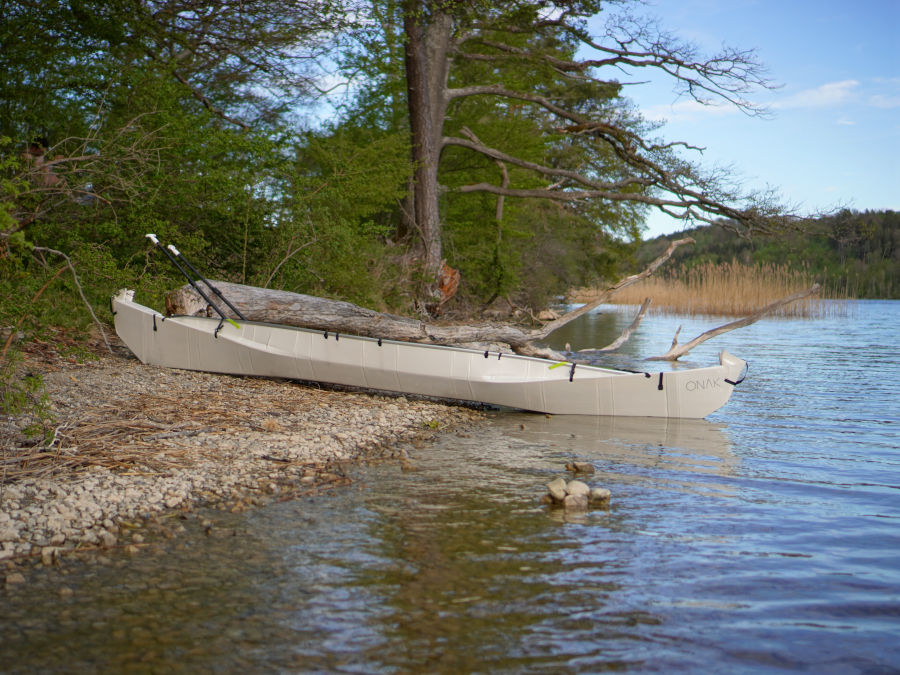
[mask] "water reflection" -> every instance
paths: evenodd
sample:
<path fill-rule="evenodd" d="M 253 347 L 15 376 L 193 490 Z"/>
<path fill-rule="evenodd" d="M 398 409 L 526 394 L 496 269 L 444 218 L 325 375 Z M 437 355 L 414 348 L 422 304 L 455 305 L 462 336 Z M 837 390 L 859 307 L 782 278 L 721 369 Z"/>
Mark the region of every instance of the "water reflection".
<path fill-rule="evenodd" d="M 509 415 L 493 421 L 506 435 L 529 442 L 541 441 L 558 453 L 570 453 L 573 458 L 591 462 L 606 480 L 633 482 L 649 475 L 657 485 L 662 479 L 671 487 L 705 492 L 713 490 L 726 494 L 731 490 L 726 484 L 709 479 L 733 475 L 739 462 L 725 427 L 705 420 L 568 416 Z M 655 469 L 648 475 L 647 469 Z"/>
<path fill-rule="evenodd" d="M 396 469 L 388 467 L 370 471 L 361 506 L 366 510 L 366 565 L 354 564 L 353 585 L 371 598 L 378 611 L 369 611 L 368 625 L 375 636 L 365 660 L 405 671 L 414 666 L 437 672 L 534 669 L 573 672 L 593 663 L 615 668 L 639 664 L 616 644 L 623 639 L 640 642 L 643 631 L 662 624 L 665 619 L 630 599 L 631 555 L 621 548 L 624 540 L 647 528 L 647 521 L 633 522 L 630 515 L 615 509 L 574 516 L 538 504 L 545 482 L 564 471 L 564 462 L 575 458 L 593 463 L 599 471 L 587 481 L 617 486 L 638 467 L 653 469 L 655 488 L 659 490 L 661 471 L 673 474 L 664 487 L 675 491 L 708 492 L 713 483 L 701 479 L 735 463 L 728 437 L 720 426 L 701 421 L 625 420 L 502 413 L 476 435 L 448 437 L 418 458 L 418 470 L 397 483 Z M 572 665 L 572 653 L 578 653 L 580 666 Z M 702 476 L 695 480 L 683 479 L 690 472 Z M 632 471 L 624 473 L 624 463 L 632 464 Z M 579 528 L 568 533 L 559 526 Z"/>

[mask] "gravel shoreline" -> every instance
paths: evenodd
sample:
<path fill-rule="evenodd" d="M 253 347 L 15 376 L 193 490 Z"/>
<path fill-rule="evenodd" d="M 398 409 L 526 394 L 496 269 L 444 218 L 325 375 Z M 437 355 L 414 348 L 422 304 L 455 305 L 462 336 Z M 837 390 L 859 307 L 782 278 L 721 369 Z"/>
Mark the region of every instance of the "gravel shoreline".
<path fill-rule="evenodd" d="M 28 559 L 51 565 L 59 556 L 73 551 L 123 547 L 133 552 L 144 542 L 142 523 L 172 510 L 190 510 L 202 504 L 234 509 L 315 492 L 325 486 L 345 483 L 344 470 L 349 463 L 389 459 L 408 461 L 405 445 L 425 443 L 438 432 L 474 423 L 482 416 L 472 409 L 428 401 L 327 389 L 292 382 L 163 369 L 144 365 L 118 348 L 118 354 L 85 361 L 58 359 L 37 364 L 25 361 L 29 369 L 41 371 L 57 427 L 52 452 L 36 453 L 26 447 L 0 447 L 4 464 L 0 494 L 0 559 L 9 565 Z"/>

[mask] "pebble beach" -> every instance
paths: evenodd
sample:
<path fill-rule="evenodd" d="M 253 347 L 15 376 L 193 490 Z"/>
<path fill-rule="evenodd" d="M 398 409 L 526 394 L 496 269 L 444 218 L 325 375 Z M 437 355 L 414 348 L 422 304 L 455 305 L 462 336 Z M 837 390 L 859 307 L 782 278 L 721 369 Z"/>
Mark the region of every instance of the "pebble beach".
<path fill-rule="evenodd" d="M 3 469 L 0 491 L 0 564 L 8 566 L 7 584 L 16 580 L 15 566 L 25 560 L 47 565 L 68 553 L 119 547 L 138 552 L 148 533 L 144 524 L 172 512 L 189 512 L 201 506 L 243 510 L 273 499 L 289 499 L 346 483 L 345 469 L 355 462 L 392 460 L 408 463 L 407 447 L 424 444 L 441 432 L 476 423 L 481 414 L 465 407 L 403 397 L 333 390 L 295 382 L 162 369 L 143 365 L 120 346 L 114 353 L 87 359 L 26 360 L 26 367 L 41 372 L 55 425 L 52 446 L 40 452 L 28 447 L 24 437 L 13 428 L 12 440 L 0 447 Z"/>

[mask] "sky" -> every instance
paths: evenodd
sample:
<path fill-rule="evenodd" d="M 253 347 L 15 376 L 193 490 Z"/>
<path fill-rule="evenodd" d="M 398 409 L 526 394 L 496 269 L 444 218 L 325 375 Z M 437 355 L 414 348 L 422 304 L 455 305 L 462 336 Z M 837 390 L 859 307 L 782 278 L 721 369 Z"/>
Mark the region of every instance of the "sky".
<path fill-rule="evenodd" d="M 900 0 L 649 0 L 634 13 L 658 18 L 663 29 L 697 45 L 703 53 L 712 54 L 724 45 L 754 49 L 779 89 L 757 91 L 750 99 L 767 106 L 772 114 L 768 118 L 750 117 L 733 107 L 704 107 L 674 93 L 670 82 L 656 81 L 626 89 L 647 119 L 667 121 L 659 133 L 668 140 L 686 141 L 705 148 L 702 156 L 691 156 L 708 166 L 730 166 L 748 189 L 776 188 L 785 202 L 798 206 L 801 211 L 814 212 L 836 208 L 900 210 Z M 646 238 L 682 230 L 685 224 L 655 211 L 649 215 Z M 632 81 L 647 80 L 645 71 L 632 72 Z"/>

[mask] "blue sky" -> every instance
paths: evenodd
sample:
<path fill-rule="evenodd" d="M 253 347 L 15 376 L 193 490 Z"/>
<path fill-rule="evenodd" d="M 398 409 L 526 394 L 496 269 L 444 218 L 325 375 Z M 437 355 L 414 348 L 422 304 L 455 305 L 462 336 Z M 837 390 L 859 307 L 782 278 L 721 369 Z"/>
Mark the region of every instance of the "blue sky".
<path fill-rule="evenodd" d="M 857 209 L 900 209 L 900 0 L 816 0 L 650 0 L 634 13 L 657 17 L 664 29 L 696 44 L 706 54 L 715 52 L 723 45 L 755 49 L 779 89 L 757 92 L 751 99 L 768 106 L 774 115 L 766 119 L 749 117 L 732 107 L 703 107 L 675 94 L 670 83 L 662 81 L 628 88 L 629 93 L 647 118 L 667 120 L 660 134 L 668 140 L 686 141 L 705 148 L 701 161 L 712 166 L 731 166 L 748 188 L 775 187 L 786 201 L 810 212 L 841 206 Z M 647 237 L 681 230 L 683 223 L 656 213 L 649 215 Z M 646 80 L 646 72 L 635 72 L 632 80 Z"/>

